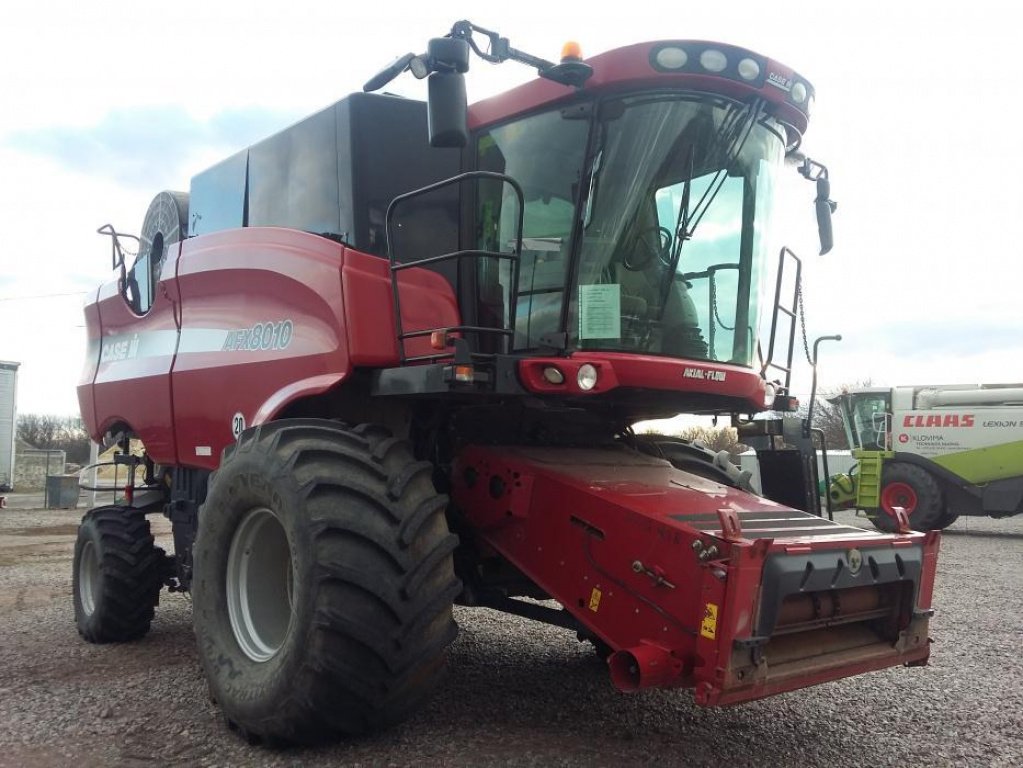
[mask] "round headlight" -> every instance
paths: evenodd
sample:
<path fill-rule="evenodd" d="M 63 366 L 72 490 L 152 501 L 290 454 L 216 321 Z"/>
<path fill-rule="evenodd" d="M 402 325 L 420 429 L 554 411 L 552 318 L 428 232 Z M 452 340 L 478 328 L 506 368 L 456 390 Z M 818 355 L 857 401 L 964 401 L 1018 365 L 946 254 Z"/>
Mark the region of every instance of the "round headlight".
<path fill-rule="evenodd" d="M 798 104 L 802 104 L 807 99 L 808 91 L 806 85 L 801 82 L 796 82 L 791 91 L 792 99 Z"/>
<path fill-rule="evenodd" d="M 760 73 L 760 65 L 754 60 L 750 58 L 743 58 L 738 65 L 738 72 L 741 77 L 748 81 L 756 80 Z"/>
<path fill-rule="evenodd" d="M 553 366 L 548 366 L 543 369 L 543 377 L 549 384 L 559 385 L 564 383 L 565 378 L 561 370 Z"/>
<path fill-rule="evenodd" d="M 765 385 L 763 405 L 765 408 L 769 408 L 773 405 L 777 392 L 777 388 L 775 384 L 771 382 L 767 382 Z"/>
<path fill-rule="evenodd" d="M 728 63 L 726 55 L 721 51 L 714 49 L 708 49 L 703 52 L 700 57 L 700 62 L 703 67 L 709 71 L 714 72 L 721 72 L 727 67 Z"/>
<path fill-rule="evenodd" d="M 676 47 L 666 47 L 659 50 L 655 56 L 655 60 L 658 66 L 668 70 L 680 69 L 685 66 L 688 60 L 688 55 L 684 49 Z"/>
<path fill-rule="evenodd" d="M 584 391 L 589 391 L 593 389 L 597 382 L 597 370 L 592 364 L 585 364 L 579 367 L 577 375 L 577 382 L 580 389 Z"/>

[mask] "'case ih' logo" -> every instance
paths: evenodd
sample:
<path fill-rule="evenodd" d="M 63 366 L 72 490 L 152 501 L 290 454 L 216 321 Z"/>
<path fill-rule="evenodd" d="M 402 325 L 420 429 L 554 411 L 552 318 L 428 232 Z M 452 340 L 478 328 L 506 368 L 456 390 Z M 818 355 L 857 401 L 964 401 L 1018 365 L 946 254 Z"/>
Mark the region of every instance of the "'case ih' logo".
<path fill-rule="evenodd" d="M 961 415 L 957 414 L 948 414 L 918 415 L 909 414 L 904 417 L 903 427 L 908 428 L 953 427 L 973 427 L 975 418 L 972 414 Z"/>
<path fill-rule="evenodd" d="M 794 83 L 794 79 L 778 73 L 771 72 L 768 77 L 767 82 L 774 86 L 779 88 L 784 91 L 789 92 L 792 88 Z"/>
<path fill-rule="evenodd" d="M 137 332 L 131 339 L 123 339 L 116 341 L 105 340 L 103 343 L 100 361 L 103 363 L 123 361 L 135 358 L 138 354 L 140 342 Z"/>

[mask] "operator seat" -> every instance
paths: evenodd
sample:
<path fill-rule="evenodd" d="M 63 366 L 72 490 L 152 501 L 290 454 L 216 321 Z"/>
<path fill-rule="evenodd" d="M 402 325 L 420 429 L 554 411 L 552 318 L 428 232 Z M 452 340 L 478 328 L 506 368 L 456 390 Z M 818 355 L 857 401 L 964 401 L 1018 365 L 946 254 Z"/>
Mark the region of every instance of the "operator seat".
<path fill-rule="evenodd" d="M 621 254 L 614 259 L 612 277 L 621 287 L 621 305 L 623 333 L 629 324 L 639 328 L 660 327 L 660 333 L 656 334 L 648 351 L 656 354 L 703 359 L 708 359 L 708 347 L 703 337 L 695 304 L 689 292 L 687 283 L 671 275 L 660 253 L 637 253 L 637 249 L 650 249 L 649 236 L 634 238 L 625 251 L 628 257 Z M 665 295 L 665 283 L 668 279 L 672 282 Z M 655 226 L 646 231 L 658 231 Z"/>

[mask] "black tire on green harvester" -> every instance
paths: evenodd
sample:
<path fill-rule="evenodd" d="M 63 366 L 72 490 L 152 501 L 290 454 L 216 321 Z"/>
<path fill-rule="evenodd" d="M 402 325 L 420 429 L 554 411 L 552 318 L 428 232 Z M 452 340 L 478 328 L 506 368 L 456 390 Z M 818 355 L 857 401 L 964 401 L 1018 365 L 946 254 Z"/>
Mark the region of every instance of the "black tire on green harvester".
<path fill-rule="evenodd" d="M 93 643 L 119 642 L 138 639 L 149 631 L 162 584 L 165 552 L 155 545 L 148 521 L 142 512 L 127 507 L 105 506 L 90 510 L 83 518 L 78 530 L 73 563 L 73 595 L 75 622 L 83 639 Z"/>
<path fill-rule="evenodd" d="M 950 509 L 946 506 L 945 510 L 939 519 L 936 529 L 943 530 L 951 525 L 958 520 L 960 513 L 957 511 Z"/>
<path fill-rule="evenodd" d="M 885 532 L 893 532 L 898 528 L 892 507 L 901 506 L 906 510 L 911 528 L 918 531 L 939 530 L 950 524 L 956 518 L 947 513 L 943 491 L 937 479 L 923 468 L 910 464 L 898 462 L 888 462 L 883 469 L 880 496 L 881 507 L 872 513 L 871 519 L 876 528 Z"/>
<path fill-rule="evenodd" d="M 350 428 L 331 421 L 300 419 L 276 422 L 248 430 L 226 452 L 201 510 L 194 552 L 194 621 L 201 660 L 212 692 L 229 724 L 251 741 L 270 744 L 319 742 L 339 734 L 356 734 L 395 723 L 415 711 L 438 684 L 444 671 L 445 650 L 457 634 L 451 607 L 462 586 L 453 572 L 452 555 L 458 540 L 449 530 L 445 515 L 447 498 L 434 491 L 430 463 L 414 460 L 408 445 L 373 424 Z"/>

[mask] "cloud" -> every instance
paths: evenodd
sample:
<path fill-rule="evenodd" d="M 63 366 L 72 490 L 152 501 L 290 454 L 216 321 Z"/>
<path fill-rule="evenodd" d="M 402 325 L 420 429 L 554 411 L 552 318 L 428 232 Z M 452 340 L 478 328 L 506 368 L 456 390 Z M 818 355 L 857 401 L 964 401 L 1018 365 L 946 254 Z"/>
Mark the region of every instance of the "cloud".
<path fill-rule="evenodd" d="M 10 135 L 4 143 L 11 149 L 52 159 L 66 169 L 94 177 L 103 177 L 128 186 L 150 191 L 191 176 L 203 168 L 188 166 L 189 160 L 200 154 L 208 155 L 211 150 L 219 150 L 224 157 L 288 126 L 301 116 L 291 112 L 255 107 L 223 111 L 205 119 L 196 118 L 181 106 L 145 107 L 112 110 L 97 124 L 84 128 L 60 125 Z"/>
<path fill-rule="evenodd" d="M 945 357 L 949 362 L 961 357 L 982 353 L 993 354 L 1001 350 L 1009 350 L 1017 354 L 1021 345 L 1020 329 L 1015 321 L 1002 323 L 992 319 L 972 318 L 969 323 L 961 320 L 931 320 L 924 322 L 898 322 L 890 325 L 870 328 L 858 333 L 855 328 L 851 332 L 843 333 L 846 349 L 881 349 L 900 358 L 930 358 L 937 355 Z"/>

